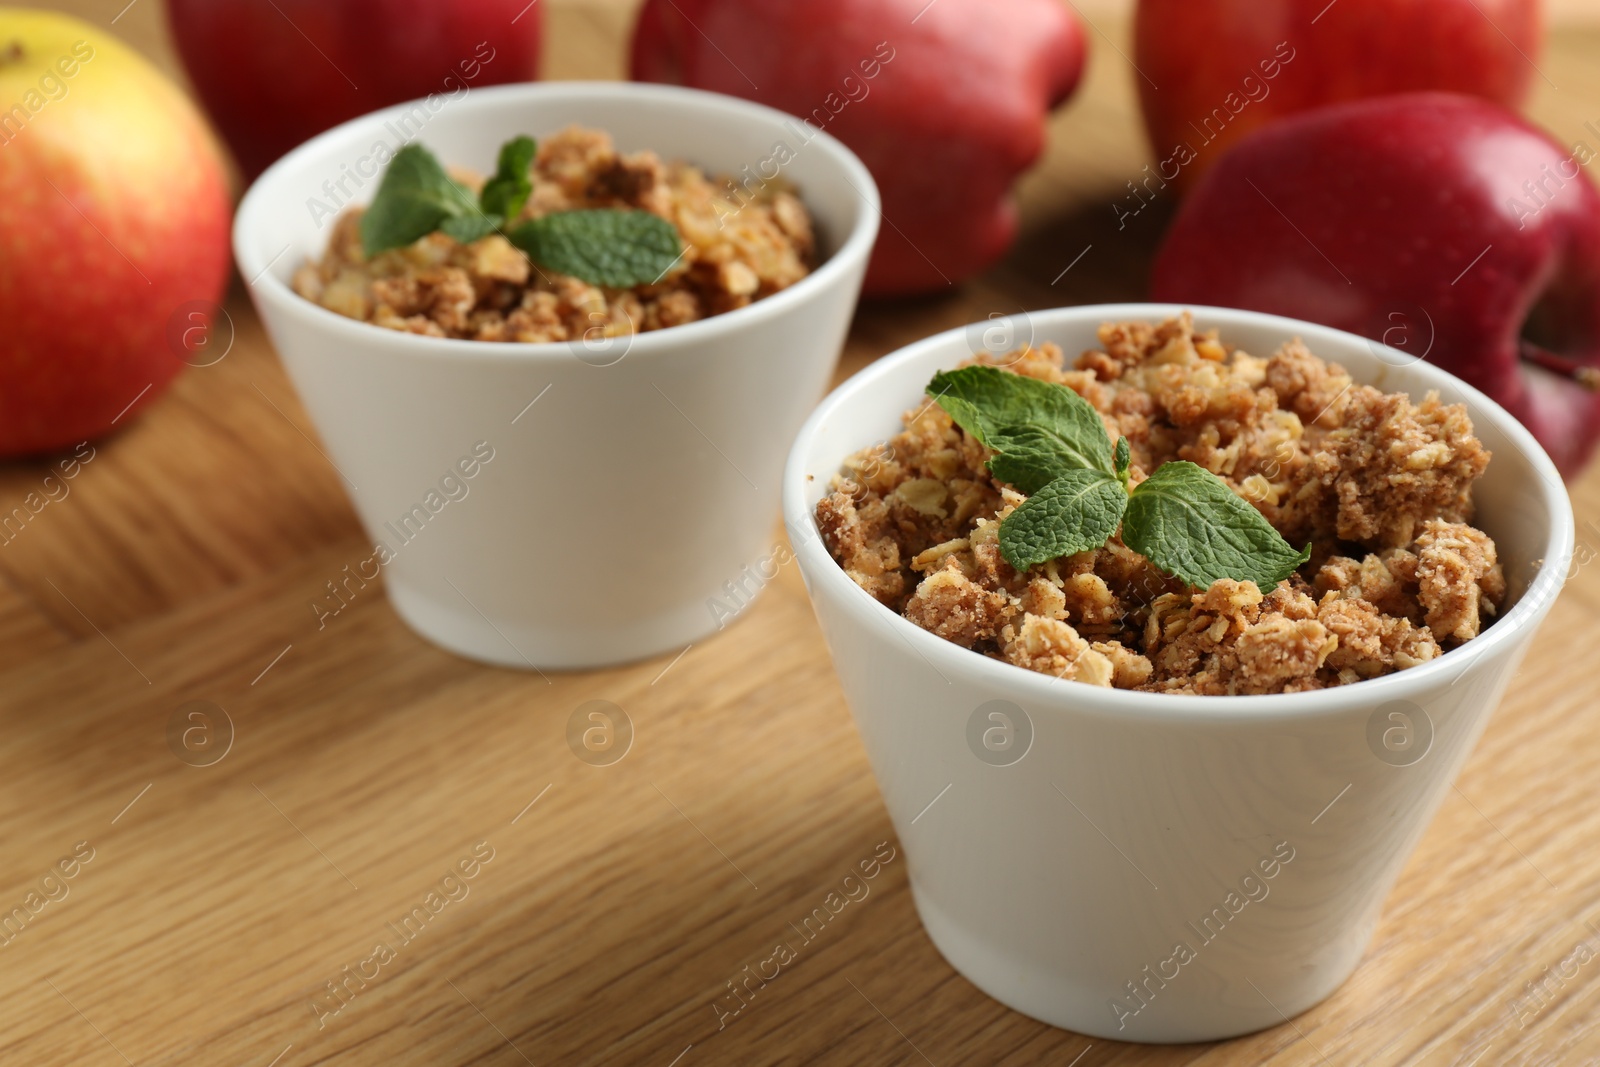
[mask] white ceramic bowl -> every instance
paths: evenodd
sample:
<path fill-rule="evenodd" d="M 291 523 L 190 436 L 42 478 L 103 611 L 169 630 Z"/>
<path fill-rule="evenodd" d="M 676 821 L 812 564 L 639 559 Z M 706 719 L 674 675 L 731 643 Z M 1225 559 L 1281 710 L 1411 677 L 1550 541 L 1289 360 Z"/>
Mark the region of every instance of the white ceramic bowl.
<path fill-rule="evenodd" d="M 246 193 L 234 225 L 235 254 L 254 301 L 370 537 L 387 548 L 382 568 L 394 608 L 422 635 L 461 654 L 514 667 L 579 668 L 626 661 L 681 647 L 724 625 L 762 583 L 751 576 L 771 553 L 783 457 L 797 428 L 826 388 L 853 311 L 880 216 L 876 186 L 860 161 L 838 141 L 773 109 L 717 94 L 652 84 L 536 83 L 478 89 L 376 112 L 322 134 L 275 163 Z M 328 204 L 368 201 L 376 187 L 375 145 L 418 139 L 445 162 L 491 172 L 499 145 L 517 133 L 548 135 L 572 123 L 608 130 L 623 151 L 649 148 L 717 174 L 773 176 L 776 145 L 794 155 L 781 166 L 818 223 L 825 261 L 802 282 L 740 310 L 621 342 L 501 344 L 416 337 L 343 318 L 297 296 L 287 284 L 295 269 L 323 250 L 331 225 Z"/>
<path fill-rule="evenodd" d="M 1477 488 L 1478 524 L 1496 538 L 1516 603 L 1479 637 L 1425 665 L 1351 686 L 1294 695 L 1203 697 L 1123 692 L 1058 680 L 984 657 L 924 631 L 877 603 L 846 576 L 820 542 L 812 510 L 846 455 L 895 434 L 934 371 L 952 367 L 971 354 L 967 331 L 945 332 L 889 355 L 839 386 L 802 428 L 785 473 L 784 508 L 789 534 L 887 808 L 907 854 L 913 895 L 928 934 L 953 966 L 999 1001 L 1041 1020 L 1099 1037 L 1168 1043 L 1222 1038 L 1280 1023 L 1328 996 L 1357 966 L 1384 897 L 1460 769 L 1567 574 L 1574 533 L 1569 501 L 1555 468 L 1528 432 L 1486 396 L 1433 367 L 1341 331 L 1247 311 L 1194 308 L 1199 327 L 1220 327 L 1223 340 L 1263 357 L 1297 334 L 1320 356 L 1343 364 L 1359 380 L 1418 397 L 1429 388 L 1465 404 L 1494 460 Z M 1077 307 L 1030 314 L 1017 332 L 1060 343 L 1070 356 L 1093 346 L 1101 322 L 1162 318 L 1181 309 L 1157 304 Z"/>

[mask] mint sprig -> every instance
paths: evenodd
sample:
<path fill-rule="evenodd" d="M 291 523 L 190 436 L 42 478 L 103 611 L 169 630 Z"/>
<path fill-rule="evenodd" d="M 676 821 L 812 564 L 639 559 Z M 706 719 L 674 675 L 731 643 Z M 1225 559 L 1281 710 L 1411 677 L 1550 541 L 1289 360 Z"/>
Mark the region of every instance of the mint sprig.
<path fill-rule="evenodd" d="M 384 251 L 407 246 L 432 232 L 443 232 L 459 242 L 467 244 L 499 231 L 541 267 L 595 285 L 622 289 L 658 282 L 683 254 L 680 236 L 673 224 L 647 211 L 594 209 L 559 212 L 524 221 L 509 231 L 502 229 L 522 211 L 533 189 L 530 171 L 538 147 L 532 137 L 517 136 L 500 148 L 496 173 L 486 181 L 478 197 L 448 175 L 436 157 L 422 145 L 404 145 L 391 160 L 373 200 L 360 221 L 363 250 L 369 257 Z"/>
<path fill-rule="evenodd" d="M 1147 480 L 1130 489 L 1131 452 L 1125 436 L 1112 445 L 1097 411 L 1072 389 L 983 365 L 936 374 L 926 389 L 957 424 L 996 453 L 987 463 L 992 474 L 1030 496 L 999 524 L 1001 555 L 1019 572 L 1049 560 L 1100 547 L 1121 528 L 1123 543 L 1192 587 L 1204 588 L 1220 578 L 1254 582 L 1265 593 L 1309 560 L 1310 548 L 1293 550 L 1261 514 L 1234 493 L 1219 477 L 1188 461 L 1163 463 Z"/>

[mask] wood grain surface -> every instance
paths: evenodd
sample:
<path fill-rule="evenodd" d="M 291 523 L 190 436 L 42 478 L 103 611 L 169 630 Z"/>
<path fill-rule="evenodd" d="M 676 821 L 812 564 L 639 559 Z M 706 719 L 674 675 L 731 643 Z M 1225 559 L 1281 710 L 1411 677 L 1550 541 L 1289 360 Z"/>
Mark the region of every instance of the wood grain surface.
<path fill-rule="evenodd" d="M 1600 1063 L 1600 743 L 1594 649 L 1600 630 L 1600 565 L 1578 569 L 1464 774 L 1402 876 L 1363 964 L 1329 1001 L 1278 1028 L 1228 1043 L 1175 1047 L 1124 1046 L 1052 1029 L 1001 1007 L 950 970 L 921 930 L 908 894 L 905 869 L 797 574 L 788 566 L 738 624 L 681 654 L 617 670 L 543 676 L 482 667 L 435 649 L 404 628 L 374 584 L 319 630 L 308 604 L 366 546 L 334 474 L 237 282 L 227 305 L 236 337 L 220 364 L 188 371 L 141 419 L 99 444 L 70 487 L 0 548 L 0 910 L 47 901 L 0 949 L 0 1062 L 7 1065 L 622 1064 L 688 1067 L 712 1064 L 1561 1064 Z M 1158 201 L 1120 230 L 1111 206 L 1145 162 L 1121 24 L 1099 16 L 1089 83 L 1053 124 L 1047 159 L 1021 183 L 1025 234 L 1010 259 L 979 281 L 935 297 L 864 306 L 838 370 L 841 377 L 906 341 L 996 312 L 1142 296 L 1147 262 L 1171 206 Z M 1600 32 L 1559 28 L 1544 55 L 1532 112 L 1567 141 L 1600 115 Z M 551 77 L 620 75 L 630 4 L 545 2 Z M 734 981 L 879 848 L 893 853 L 869 888 L 720 1028 L 718 1010 Z M 637 731 L 628 757 L 606 768 L 580 763 L 564 741 L 572 710 L 592 698 L 616 703 Z M 115 30 L 172 70 L 159 0 L 81 0 L 66 7 Z M 169 725 L 189 701 L 209 701 L 219 762 L 193 767 L 168 748 Z M 1600 470 L 1573 486 L 1586 557 L 1600 549 Z M 45 461 L 0 465 L 0 511 L 19 503 L 50 470 Z"/>

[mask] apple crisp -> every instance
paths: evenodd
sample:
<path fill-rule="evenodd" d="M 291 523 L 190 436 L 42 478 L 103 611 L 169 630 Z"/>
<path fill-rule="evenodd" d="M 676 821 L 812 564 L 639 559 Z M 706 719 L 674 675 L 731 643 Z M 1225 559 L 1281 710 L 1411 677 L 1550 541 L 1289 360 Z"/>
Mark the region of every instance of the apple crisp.
<path fill-rule="evenodd" d="M 847 574 L 873 597 L 922 628 L 970 649 L 1021 667 L 1091 684 L 1170 693 L 1243 694 L 1294 692 L 1351 683 L 1421 664 L 1476 636 L 1502 608 L 1507 589 L 1492 539 L 1472 526 L 1472 486 L 1490 461 L 1462 405 L 1445 405 L 1431 392 L 1420 403 L 1361 384 L 1293 339 L 1267 359 L 1226 347 L 1214 332 L 1198 333 L 1186 315 L 1155 325 L 1137 322 L 1101 326 L 1100 347 L 1070 362 L 1050 343 L 974 361 L 1069 387 L 1094 405 L 1112 440 L 1127 438 L 1135 486 L 1166 461 L 1188 460 L 1217 475 L 1294 545 L 1312 542 L 1311 560 L 1272 590 L 1224 578 L 1203 589 L 1189 588 L 1113 537 L 1101 548 L 1057 558 L 1018 573 L 999 552 L 999 523 L 1027 498 L 989 473 L 984 463 L 993 454 L 929 400 L 905 414 L 903 432 L 850 458 L 815 511 L 825 545 Z"/>
<path fill-rule="evenodd" d="M 531 172 L 534 189 L 514 222 L 577 209 L 624 208 L 651 212 L 673 224 L 686 248 L 680 260 L 655 283 L 624 289 L 606 288 L 539 268 L 499 232 L 464 245 L 438 231 L 402 248 L 365 256 L 360 233 L 361 208 L 350 208 L 337 219 L 323 259 L 303 265 L 291 280 L 296 293 L 338 314 L 392 329 L 431 336 L 505 342 L 545 342 L 600 338 L 666 328 L 736 309 L 793 284 L 809 273 L 816 253 L 811 217 L 802 203 L 781 181 L 762 182 L 755 190 L 727 179 L 715 182 L 690 164 L 663 162 L 654 152 L 618 153 L 608 133 L 572 127 L 541 141 Z M 476 194 L 484 182 L 481 176 L 457 172 L 452 175 Z"/>

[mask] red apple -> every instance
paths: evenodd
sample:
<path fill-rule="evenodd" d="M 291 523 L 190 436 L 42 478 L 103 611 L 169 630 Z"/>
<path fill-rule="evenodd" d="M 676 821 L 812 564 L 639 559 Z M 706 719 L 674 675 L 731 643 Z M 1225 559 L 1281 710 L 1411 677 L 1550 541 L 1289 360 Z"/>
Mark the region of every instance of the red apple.
<path fill-rule="evenodd" d="M 193 313 L 202 332 L 228 278 L 230 208 L 224 162 L 200 115 L 182 94 L 148 63 L 101 28 L 70 17 L 17 8 L 0 8 L 0 367 L 0 455 L 18 455 L 69 446 L 123 424 L 158 395 L 192 353 L 167 339 L 172 318 Z"/>
<path fill-rule="evenodd" d="M 1136 13 L 1134 59 L 1144 119 L 1162 177 L 1185 190 L 1241 136 L 1275 118 L 1331 103 L 1372 96 L 1434 90 L 1476 95 L 1514 108 L 1521 104 L 1536 68 L 1541 32 L 1539 0 L 1140 0 Z"/>
<path fill-rule="evenodd" d="M 1245 137 L 1204 176 L 1175 218 L 1153 265 L 1152 295 L 1156 300 L 1250 308 L 1315 321 L 1380 340 L 1443 367 L 1491 395 L 1530 428 L 1565 473 L 1577 470 L 1600 437 L 1600 397 L 1571 379 L 1593 377 L 1600 364 L 1600 196 L 1583 170 L 1600 144 L 1600 124 L 1587 127 L 1589 139 L 1566 149 L 1516 115 L 1494 104 L 1461 95 L 1426 92 L 1339 104 L 1282 120 Z"/>
<path fill-rule="evenodd" d="M 278 157 L 315 134 L 354 117 L 388 105 L 436 94 L 449 98 L 476 86 L 534 79 L 537 75 L 544 4 L 530 0 L 168 0 L 169 22 L 182 59 L 202 101 L 248 178 L 252 178 Z"/>
<path fill-rule="evenodd" d="M 1076 88 L 1084 66 L 1084 33 L 1068 7 L 1050 0 L 644 0 L 632 42 L 631 78 L 676 83 L 756 100 L 797 116 L 839 138 L 862 158 L 880 188 L 884 221 L 868 268 L 864 291 L 876 295 L 939 291 L 988 267 L 1009 249 L 1018 226 L 1011 187 L 1043 150 L 1047 114 Z M 786 140 L 787 149 L 801 152 L 808 137 L 797 123 L 798 136 Z M 751 159 L 752 175 L 765 162 Z"/>

